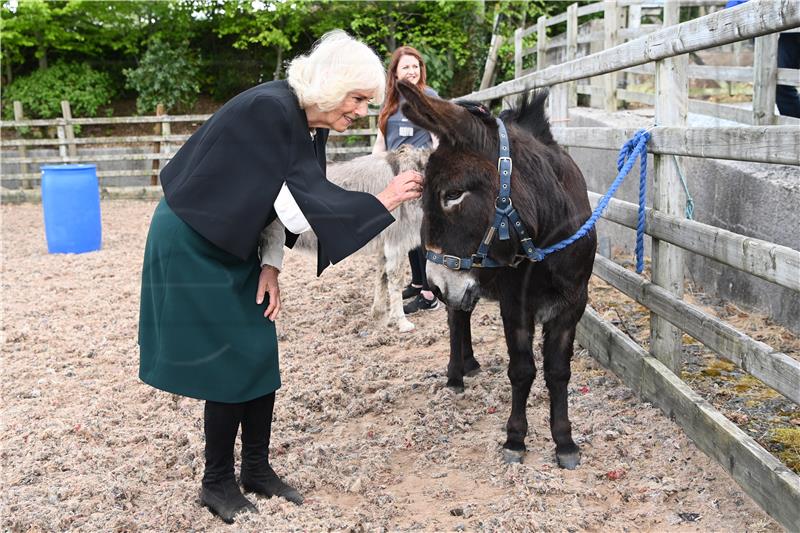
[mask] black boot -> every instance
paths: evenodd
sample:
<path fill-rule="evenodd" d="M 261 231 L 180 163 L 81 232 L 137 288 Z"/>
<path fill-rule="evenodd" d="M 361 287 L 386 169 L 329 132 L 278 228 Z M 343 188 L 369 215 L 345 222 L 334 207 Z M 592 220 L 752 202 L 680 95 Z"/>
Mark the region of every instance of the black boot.
<path fill-rule="evenodd" d="M 234 522 L 234 517 L 238 512 L 247 511 L 258 512 L 253 504 L 243 496 L 235 479 L 233 450 L 236 436 L 243 412 L 243 404 L 229 404 L 207 401 L 205 405 L 204 420 L 204 429 L 206 441 L 205 457 L 206 461 L 200 498 L 202 505 L 208 507 L 212 513 L 217 514 L 224 521 L 229 524 Z"/>
<path fill-rule="evenodd" d="M 246 492 L 254 492 L 268 497 L 279 496 L 300 506 L 303 502 L 304 498 L 297 490 L 283 482 L 270 466 L 268 457 L 272 418 L 275 398 L 275 392 L 246 403 L 242 419 L 242 457 L 241 482 Z"/>

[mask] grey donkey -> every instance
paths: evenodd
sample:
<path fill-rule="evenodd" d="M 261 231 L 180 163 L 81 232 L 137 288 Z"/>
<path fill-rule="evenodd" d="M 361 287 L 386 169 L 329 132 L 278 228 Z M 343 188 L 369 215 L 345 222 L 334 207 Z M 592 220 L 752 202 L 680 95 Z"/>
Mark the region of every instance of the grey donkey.
<path fill-rule="evenodd" d="M 393 325 L 401 332 L 408 332 L 416 328 L 406 317 L 403 310 L 402 291 L 408 252 L 421 244 L 420 229 L 422 218 L 421 200 L 406 201 L 391 213 L 397 220 L 371 241 L 360 253 L 371 253 L 377 255 L 377 269 L 374 285 L 374 294 L 371 313 L 384 326 Z M 361 191 L 376 195 L 384 189 L 395 175 L 405 170 L 417 170 L 423 174 L 431 149 L 417 149 L 406 145 L 394 151 L 367 155 L 344 162 L 330 163 L 327 167 L 327 179 L 345 189 Z M 301 235 L 294 249 L 316 252 L 316 237 L 310 231 Z"/>

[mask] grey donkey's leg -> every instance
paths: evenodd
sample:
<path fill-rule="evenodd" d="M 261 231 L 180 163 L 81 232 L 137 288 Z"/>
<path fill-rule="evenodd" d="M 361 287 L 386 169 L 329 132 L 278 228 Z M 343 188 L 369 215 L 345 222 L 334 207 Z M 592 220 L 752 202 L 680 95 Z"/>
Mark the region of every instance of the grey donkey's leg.
<path fill-rule="evenodd" d="M 377 256 L 377 264 L 376 275 L 374 281 L 374 290 L 373 301 L 371 311 L 373 318 L 386 322 L 388 318 L 388 312 L 387 303 L 389 297 L 387 291 L 387 273 L 386 269 L 387 263 L 384 253 L 380 252 Z"/>
<path fill-rule="evenodd" d="M 386 261 L 385 265 L 388 297 L 389 313 L 389 322 L 395 324 L 400 332 L 407 332 L 411 331 L 416 327 L 406 318 L 403 308 L 402 292 L 403 288 L 403 277 L 405 273 L 405 261 L 407 257 L 407 251 L 402 251 L 392 248 L 388 244 L 384 244 L 384 254 Z"/>

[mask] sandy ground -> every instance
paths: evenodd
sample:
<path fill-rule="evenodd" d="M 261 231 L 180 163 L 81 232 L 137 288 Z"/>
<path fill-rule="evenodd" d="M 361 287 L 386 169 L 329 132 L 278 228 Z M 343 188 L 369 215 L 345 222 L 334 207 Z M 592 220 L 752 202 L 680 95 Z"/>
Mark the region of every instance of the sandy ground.
<path fill-rule="evenodd" d="M 474 314 L 475 353 L 485 370 L 467 381 L 466 393 L 458 396 L 443 386 L 449 343 L 444 309 L 416 317 L 417 331 L 402 335 L 377 325 L 369 318 L 372 260 L 348 260 L 315 278 L 313 257 L 289 253 L 282 278 L 284 311 L 279 320 L 283 388 L 278 392 L 271 457 L 274 468 L 307 495 L 301 508 L 282 500 L 256 499 L 259 514 L 246 515 L 227 527 L 198 504 L 198 491 L 203 468 L 202 403 L 155 390 L 138 381 L 137 323 L 140 264 L 147 227 L 155 202 L 103 201 L 103 250 L 82 255 L 48 255 L 40 205 L 2 206 L 2 234 L 2 527 L 3 531 L 254 531 L 319 530 L 660 531 L 781 531 L 723 471 L 694 446 L 675 424 L 650 405 L 640 403 L 623 384 L 578 348 L 573 366 L 570 403 L 574 434 L 583 451 L 582 465 L 572 472 L 557 468 L 548 427 L 548 401 L 541 375 L 536 379 L 528 408 L 528 452 L 524 465 L 504 465 L 500 452 L 510 405 L 510 387 L 505 372 L 507 358 L 497 305 L 482 302 Z"/>

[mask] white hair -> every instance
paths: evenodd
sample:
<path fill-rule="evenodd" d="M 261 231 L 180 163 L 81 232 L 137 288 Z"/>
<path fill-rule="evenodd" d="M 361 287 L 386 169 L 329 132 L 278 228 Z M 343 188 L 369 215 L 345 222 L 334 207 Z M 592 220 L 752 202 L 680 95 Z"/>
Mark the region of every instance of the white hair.
<path fill-rule="evenodd" d="M 327 33 L 316 43 L 309 54 L 297 56 L 289 63 L 287 80 L 299 99 L 301 107 L 306 108 L 314 104 L 322 111 L 330 111 L 341 104 L 349 92 L 356 90 L 374 92 L 373 103 L 378 104 L 382 103 L 385 91 L 386 75 L 382 62 L 371 48 L 341 30 L 334 30 Z"/>

